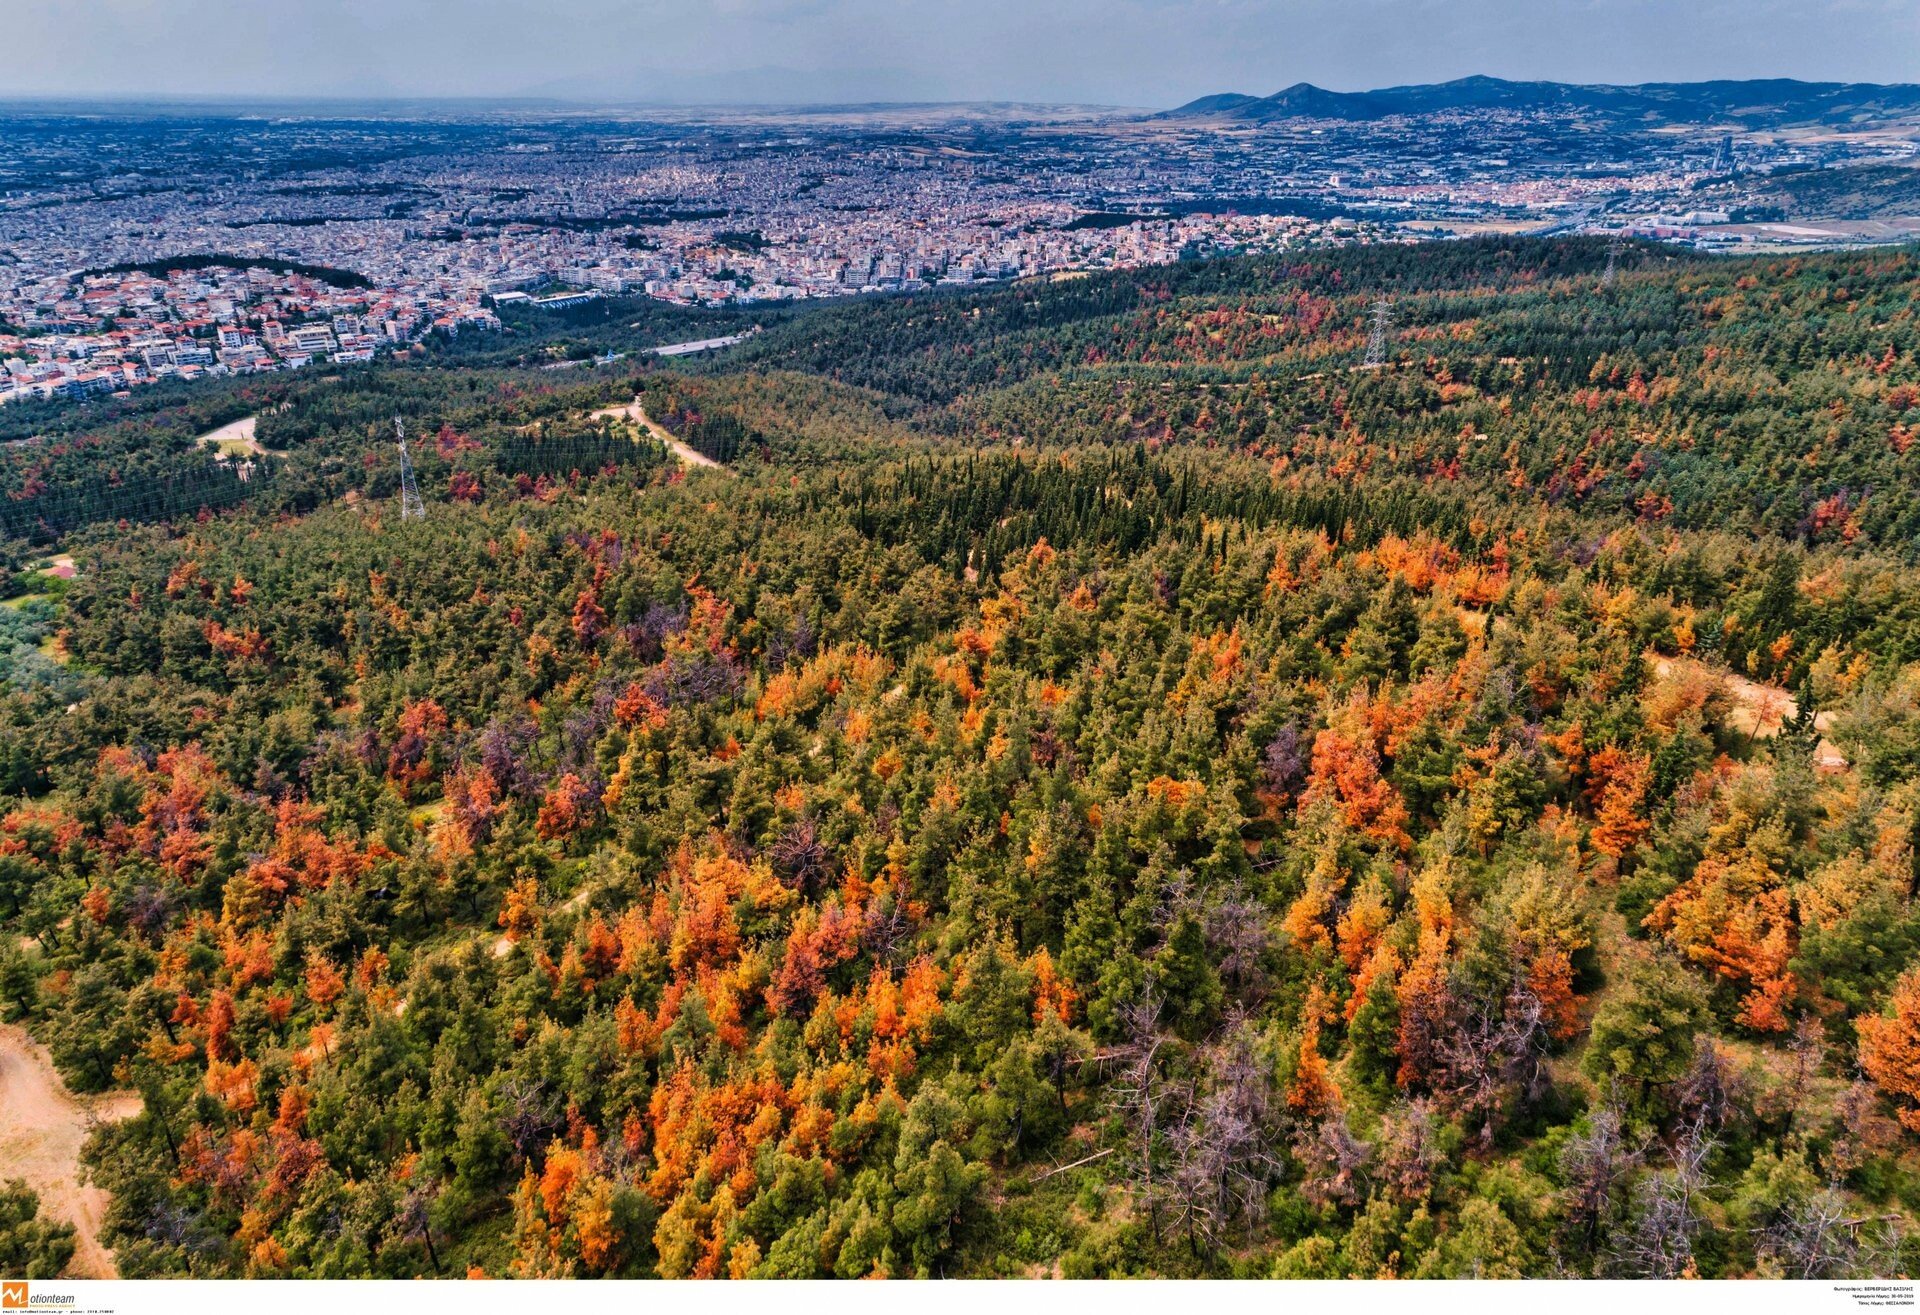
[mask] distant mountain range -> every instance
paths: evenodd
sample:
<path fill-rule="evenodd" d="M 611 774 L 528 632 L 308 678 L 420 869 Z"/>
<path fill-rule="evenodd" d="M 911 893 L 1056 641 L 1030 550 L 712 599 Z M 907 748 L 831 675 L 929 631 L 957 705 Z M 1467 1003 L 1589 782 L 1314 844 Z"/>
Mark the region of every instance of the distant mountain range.
<path fill-rule="evenodd" d="M 1261 123 L 1300 118 L 1365 121 L 1446 111 L 1497 108 L 1522 110 L 1586 112 L 1651 124 L 1736 125 L 1749 128 L 1896 118 L 1920 114 L 1920 84 L 1816 83 L 1785 79 L 1729 80 L 1692 83 L 1652 83 L 1629 86 L 1571 84 L 1474 76 L 1437 84 L 1401 86 L 1363 92 L 1334 92 L 1302 81 L 1266 98 L 1231 93 L 1206 96 L 1156 117 L 1165 118 L 1211 118 L 1234 122 Z"/>

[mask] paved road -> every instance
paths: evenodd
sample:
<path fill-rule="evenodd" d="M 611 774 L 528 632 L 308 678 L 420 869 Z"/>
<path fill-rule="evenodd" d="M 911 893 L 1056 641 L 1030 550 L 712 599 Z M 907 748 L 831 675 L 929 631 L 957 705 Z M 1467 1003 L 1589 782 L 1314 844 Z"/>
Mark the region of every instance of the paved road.
<path fill-rule="evenodd" d="M 750 333 L 744 333 L 736 335 L 665 345 L 647 349 L 652 354 L 662 357 L 672 357 L 692 354 L 729 347 L 746 340 Z"/>

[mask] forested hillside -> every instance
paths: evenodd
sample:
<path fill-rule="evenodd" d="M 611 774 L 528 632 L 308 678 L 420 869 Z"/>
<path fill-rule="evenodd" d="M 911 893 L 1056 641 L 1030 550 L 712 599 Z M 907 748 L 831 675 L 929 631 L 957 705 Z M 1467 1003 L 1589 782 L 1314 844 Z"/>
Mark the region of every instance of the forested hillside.
<path fill-rule="evenodd" d="M 1920 1259 L 1920 501 L 1920 260 L 1909 250 L 1730 263 L 1633 250 L 1609 287 L 1596 243 L 1494 241 L 1216 262 L 797 312 L 726 355 L 671 368 L 623 362 L 566 373 L 457 353 L 108 415 L 0 456 L 13 564 L 0 724 L 0 1018 L 25 1024 L 77 1091 L 136 1090 L 142 1112 L 97 1132 L 86 1160 L 113 1200 L 104 1237 L 123 1276 L 645 1276 L 1838 1277 L 1911 1272 Z M 255 410 L 266 454 L 219 496 L 129 508 L 99 492 L 102 466 L 193 477 L 192 434 Z M 400 520 L 393 414 L 406 417 L 428 516 Z M 1362 368 L 1371 303 L 1393 301 L 1385 366 Z M 70 582 L 36 570 L 54 548 L 75 559 Z"/>

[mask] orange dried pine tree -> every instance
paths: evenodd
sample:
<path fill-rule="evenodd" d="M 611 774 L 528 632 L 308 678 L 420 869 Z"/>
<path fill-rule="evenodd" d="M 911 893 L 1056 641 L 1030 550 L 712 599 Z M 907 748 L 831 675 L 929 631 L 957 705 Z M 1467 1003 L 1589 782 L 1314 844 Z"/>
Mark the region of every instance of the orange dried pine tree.
<path fill-rule="evenodd" d="M 1897 982 L 1890 1000 L 1891 1014 L 1862 1016 L 1857 1022 L 1860 1063 L 1877 1087 L 1895 1102 L 1899 1121 L 1911 1131 L 1920 1132 L 1920 968 L 1908 970 Z"/>

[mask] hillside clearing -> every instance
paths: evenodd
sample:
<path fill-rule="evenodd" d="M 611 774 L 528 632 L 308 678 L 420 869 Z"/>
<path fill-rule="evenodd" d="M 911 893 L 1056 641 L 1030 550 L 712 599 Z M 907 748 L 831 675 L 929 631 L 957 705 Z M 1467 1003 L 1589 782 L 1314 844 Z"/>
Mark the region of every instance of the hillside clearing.
<path fill-rule="evenodd" d="M 0 1026 L 0 1176 L 23 1179 L 39 1196 L 43 1215 L 73 1224 L 77 1231 L 75 1255 L 68 1272 L 78 1278 L 116 1278 L 112 1255 L 100 1243 L 99 1232 L 109 1200 L 104 1190 L 80 1182 L 80 1152 L 96 1122 L 126 1119 L 139 1111 L 140 1099 L 131 1093 L 111 1093 L 96 1097 L 77 1097 L 66 1089 L 44 1048 L 16 1025 Z"/>

